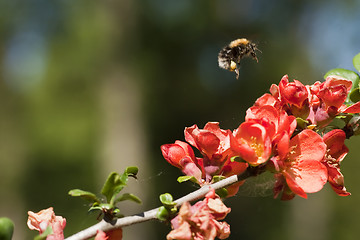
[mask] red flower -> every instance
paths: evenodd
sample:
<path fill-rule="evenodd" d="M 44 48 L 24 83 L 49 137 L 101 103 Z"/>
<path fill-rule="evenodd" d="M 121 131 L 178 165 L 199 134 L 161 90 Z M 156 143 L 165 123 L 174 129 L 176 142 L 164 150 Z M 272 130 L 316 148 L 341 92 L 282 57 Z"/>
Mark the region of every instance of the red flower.
<path fill-rule="evenodd" d="M 296 106 L 298 108 L 302 108 L 304 104 L 308 97 L 308 93 L 306 88 L 302 83 L 297 80 L 292 81 L 294 82 L 289 83 L 288 77 L 286 74 L 281 80 L 279 84 L 279 93 L 282 100 L 287 104 Z"/>
<path fill-rule="evenodd" d="M 225 222 L 219 222 L 218 220 L 224 219 L 231 209 L 226 207 L 219 197 L 215 194 L 215 190 L 212 188 L 206 196 L 204 200 L 198 202 L 192 206 L 187 202 L 182 205 L 177 216 L 171 222 L 173 229 L 167 236 L 167 240 L 171 240 L 175 239 L 180 240 L 212 240 L 216 237 L 220 239 L 226 239 L 230 234 L 230 226 Z"/>
<path fill-rule="evenodd" d="M 287 154 L 278 155 L 274 156 L 271 160 L 274 164 L 277 171 L 282 174 L 286 181 L 287 185 L 292 192 L 304 198 L 308 198 L 306 193 L 313 193 L 321 190 L 324 185 L 327 181 L 328 176 L 326 167 L 321 162 L 326 154 L 326 146 L 321 137 L 312 130 L 306 129 L 291 139 L 289 143 L 287 141 L 288 138 L 284 138 L 279 142 L 278 147 L 283 148 L 283 143 L 288 149 Z M 282 191 L 286 189 L 286 187 L 283 183 Z M 277 183 L 277 190 L 279 193 L 279 183 Z M 282 179 L 278 177 L 278 179 Z"/>
<path fill-rule="evenodd" d="M 288 116 L 286 112 L 280 109 L 280 110 L 270 105 L 263 105 L 261 106 L 253 106 L 246 111 L 245 123 L 241 124 L 234 132 L 234 136 L 232 139 L 231 144 L 233 151 L 250 164 L 250 165 L 255 166 L 266 162 L 269 158 L 272 152 L 272 146 L 277 144 L 278 140 L 282 138 L 284 134 L 291 135 L 294 131 L 296 127 L 296 118 L 293 116 Z"/>
<path fill-rule="evenodd" d="M 60 216 L 56 216 L 54 212 L 52 207 L 49 208 L 44 210 L 42 210 L 37 213 L 31 212 L 33 211 L 28 211 L 28 215 L 29 215 L 28 219 L 27 224 L 30 230 L 37 230 L 41 234 L 46 230 L 49 225 L 52 229 L 53 233 L 47 236 L 46 240 L 62 240 L 64 239 L 63 230 L 65 228 L 66 224 L 66 219 Z"/>
<path fill-rule="evenodd" d="M 327 167 L 328 173 L 328 180 L 331 186 L 336 193 L 341 196 L 347 196 L 351 194 L 346 191 L 344 184 L 344 178 L 340 170 L 340 164 L 347 154 L 349 150 L 344 143 L 346 136 L 345 132 L 339 129 L 336 129 L 329 132 L 323 136 L 323 140 L 327 147 L 327 151 L 323 163 Z"/>
<path fill-rule="evenodd" d="M 220 129 L 218 122 L 208 122 L 204 127 L 204 129 L 200 129 L 195 125 L 185 128 L 185 140 L 195 147 L 205 156 L 212 162 L 217 161 L 218 163 L 222 163 L 225 160 L 230 149 L 230 140 L 231 130 L 224 130 Z"/>
<path fill-rule="evenodd" d="M 352 82 L 343 78 L 339 76 L 328 76 L 325 82 L 321 84 L 319 90 L 318 95 L 322 100 L 325 104 L 327 108 L 332 107 L 336 108 L 338 112 L 347 113 L 360 113 L 360 101 L 350 106 L 343 105 L 350 91 L 352 86 Z"/>
<path fill-rule="evenodd" d="M 253 120 L 251 120 L 241 124 L 234 132 L 231 141 L 231 146 L 234 152 L 251 165 L 256 166 L 266 162 L 269 158 L 272 150 L 271 145 L 271 139 L 273 131 L 274 126 L 267 121 L 262 122 L 261 124 Z"/>
<path fill-rule="evenodd" d="M 280 110 L 272 106 L 268 105 L 261 106 L 254 106 L 250 108 L 246 111 L 245 121 L 254 120 L 260 123 L 264 123 L 264 125 L 271 125 L 267 129 L 269 135 L 273 141 L 277 142 L 277 139 L 281 137 L 285 132 L 291 135 L 294 131 L 297 125 L 296 118 L 293 116 L 289 116 L 284 110 Z"/>
<path fill-rule="evenodd" d="M 323 101 L 326 106 L 326 108 L 331 107 L 340 108 L 345 101 L 350 90 L 352 85 L 352 82 L 350 81 L 337 76 L 328 76 L 325 82 L 320 85 L 320 88 L 318 93 L 318 97 Z"/>
<path fill-rule="evenodd" d="M 113 230 L 106 232 L 106 233 L 100 230 L 97 231 L 97 235 L 96 235 L 94 240 L 122 240 L 122 228 L 120 228 L 118 229 Z"/>
<path fill-rule="evenodd" d="M 180 169 L 188 176 L 192 176 L 196 178 L 200 184 L 202 182 L 202 171 L 197 164 L 198 160 L 195 156 L 193 151 L 190 145 L 184 142 L 176 140 L 174 144 L 166 144 L 161 146 L 161 150 L 164 157 L 169 163 L 176 167 Z"/>

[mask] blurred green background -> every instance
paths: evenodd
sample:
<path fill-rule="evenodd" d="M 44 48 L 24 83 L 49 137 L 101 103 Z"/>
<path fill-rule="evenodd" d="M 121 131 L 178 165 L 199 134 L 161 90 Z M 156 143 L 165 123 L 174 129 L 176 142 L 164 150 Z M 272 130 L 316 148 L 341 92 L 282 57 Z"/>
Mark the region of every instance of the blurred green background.
<path fill-rule="evenodd" d="M 178 184 L 175 179 L 181 174 L 161 157 L 160 145 L 184 139 L 183 128 L 196 124 L 202 128 L 207 121 L 219 121 L 223 129 L 235 129 L 243 121 L 246 109 L 274 83 L 278 83 L 284 73 L 309 85 L 319 79 L 331 68 L 341 67 L 353 70 L 351 58 L 360 52 L 360 2 L 355 0 L 340 1 L 250 0 L 237 1 L 233 0 L 120 0 L 88 1 L 80 0 L 0 0 L 0 216 L 7 216 L 15 221 L 15 240 L 30 239 L 36 234 L 26 228 L 27 210 L 36 211 L 53 206 L 56 213 L 67 218 L 66 237 L 96 222 L 96 215 L 87 213 L 87 204 L 78 199 L 73 199 L 66 194 L 70 189 L 77 188 L 98 192 L 110 171 L 122 172 L 126 166 L 137 165 L 140 169 L 138 181 L 130 180 L 131 184 L 126 190 L 136 193 L 144 202 L 143 206 L 132 203 L 119 205 L 124 214 L 133 214 L 159 206 L 158 195 L 169 191 L 176 198 L 195 189 L 190 183 Z M 317 239 L 356 239 L 360 215 L 359 158 L 359 139 L 352 139 L 348 144 L 350 151 L 342 166 L 347 188 L 353 195 L 345 198 L 337 196 L 327 185 L 322 192 L 309 195 L 308 200 L 298 198 L 289 202 L 283 202 L 263 193 L 263 183 L 254 183 L 250 191 L 244 191 L 226 202 L 232 210 L 227 219 L 232 231 L 230 239 Z M 217 68 L 217 55 L 219 50 L 233 40 L 244 36 L 257 44 L 262 53 L 258 55 L 259 64 L 249 58 L 242 62 L 239 80 L 234 79 L 236 74 Z M 164 239 L 170 227 L 155 221 L 124 228 L 124 239 Z"/>

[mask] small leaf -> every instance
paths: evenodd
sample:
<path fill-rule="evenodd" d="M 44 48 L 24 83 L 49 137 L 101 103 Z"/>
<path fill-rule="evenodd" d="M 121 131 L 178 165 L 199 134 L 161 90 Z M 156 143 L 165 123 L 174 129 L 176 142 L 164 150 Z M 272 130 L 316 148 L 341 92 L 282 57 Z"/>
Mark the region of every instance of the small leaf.
<path fill-rule="evenodd" d="M 109 211 L 115 209 L 115 206 L 111 204 L 106 203 L 102 203 L 98 205 L 100 206 L 99 207 L 103 210 Z"/>
<path fill-rule="evenodd" d="M 353 59 L 353 64 L 356 70 L 360 72 L 360 53 L 358 53 Z"/>
<path fill-rule="evenodd" d="M 125 175 L 120 176 L 118 173 L 114 172 L 112 172 L 108 177 L 103 187 L 101 192 L 106 198 L 108 203 L 109 203 L 114 199 L 115 195 L 121 191 L 126 185 L 127 179 L 128 178 L 123 176 Z"/>
<path fill-rule="evenodd" d="M 213 183 L 218 182 L 226 178 L 226 177 L 220 175 L 217 175 L 213 176 L 212 182 L 215 182 Z"/>
<path fill-rule="evenodd" d="M 88 211 L 90 212 L 93 211 L 98 210 L 102 211 L 102 209 L 99 204 L 96 203 L 94 204 L 90 207 Z"/>
<path fill-rule="evenodd" d="M 355 103 L 359 101 L 360 101 L 360 95 L 359 88 L 356 88 L 352 90 L 349 95 L 351 101 Z"/>
<path fill-rule="evenodd" d="M 135 166 L 129 166 L 131 167 L 127 167 L 125 171 L 125 173 L 129 174 L 128 175 L 136 178 L 136 176 L 138 172 L 138 168 Z"/>
<path fill-rule="evenodd" d="M 247 162 L 239 156 L 234 156 L 230 158 L 231 163 L 232 162 L 236 162 L 245 163 Z"/>
<path fill-rule="evenodd" d="M 191 181 L 197 183 L 197 181 L 195 177 L 193 176 L 181 176 L 179 177 L 178 177 L 177 181 L 180 183 L 185 182 L 190 180 Z"/>
<path fill-rule="evenodd" d="M 4 217 L 0 218 L 0 239 L 3 240 L 11 240 L 12 238 L 13 233 L 14 229 L 14 225 L 13 221 L 8 218 Z"/>
<path fill-rule="evenodd" d="M 217 193 L 220 197 L 221 198 L 225 198 L 228 194 L 228 192 L 226 188 L 221 188 L 217 190 L 216 191 L 216 195 Z"/>
<path fill-rule="evenodd" d="M 81 190 L 82 189 L 71 189 L 68 194 L 71 196 L 76 197 L 80 197 L 88 201 L 92 202 L 96 202 L 100 203 L 100 201 L 96 196 L 96 195 L 90 192 Z"/>
<path fill-rule="evenodd" d="M 297 124 L 297 126 L 301 128 L 301 129 L 305 129 L 306 128 L 308 123 L 309 123 L 308 121 L 298 117 L 296 118 Z"/>
<path fill-rule="evenodd" d="M 341 116 L 341 117 L 339 116 L 338 118 L 338 116 L 334 118 L 331 122 L 331 127 L 339 128 L 343 128 L 346 124 L 347 123 L 343 120 L 345 120 L 345 116 Z"/>
<path fill-rule="evenodd" d="M 167 207 L 172 207 L 176 205 L 176 204 L 177 203 L 173 202 L 173 198 L 171 194 L 167 193 L 163 194 L 162 193 L 159 197 L 160 200 L 163 205 Z"/>
<path fill-rule="evenodd" d="M 106 203 L 101 203 L 99 204 L 95 204 L 91 207 L 90 208 L 88 211 L 90 212 L 96 210 L 101 210 L 99 211 L 110 213 L 108 212 L 112 212 L 117 208 L 114 205 Z"/>
<path fill-rule="evenodd" d="M 351 81 L 354 83 L 354 81 L 357 81 L 358 83 L 359 78 L 358 74 L 356 72 L 349 70 L 341 68 L 330 69 L 324 76 L 324 78 L 325 80 L 328 76 L 333 75 L 339 76 Z"/>
<path fill-rule="evenodd" d="M 54 233 L 53 232 L 53 231 L 51 226 L 49 225 L 43 233 L 35 237 L 34 240 L 46 240 L 47 236 Z"/>
<path fill-rule="evenodd" d="M 123 194 L 118 198 L 115 200 L 115 204 L 116 203 L 121 201 L 130 200 L 137 203 L 141 204 L 142 203 L 141 199 L 134 195 L 135 194 L 128 193 L 124 193 L 126 194 Z"/>
<path fill-rule="evenodd" d="M 162 221 L 166 221 L 169 217 L 169 213 L 167 209 L 163 206 L 161 206 L 158 210 L 156 215 L 159 220 Z"/>

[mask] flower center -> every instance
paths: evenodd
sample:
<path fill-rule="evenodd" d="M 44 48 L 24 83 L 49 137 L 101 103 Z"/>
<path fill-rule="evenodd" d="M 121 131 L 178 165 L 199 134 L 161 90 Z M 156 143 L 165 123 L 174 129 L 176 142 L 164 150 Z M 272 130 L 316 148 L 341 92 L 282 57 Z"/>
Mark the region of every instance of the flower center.
<path fill-rule="evenodd" d="M 258 143 L 257 140 L 258 139 L 254 136 L 251 136 L 250 141 L 250 146 L 255 152 L 257 156 L 258 157 L 260 158 L 263 154 L 264 148 L 263 150 L 263 145 Z"/>

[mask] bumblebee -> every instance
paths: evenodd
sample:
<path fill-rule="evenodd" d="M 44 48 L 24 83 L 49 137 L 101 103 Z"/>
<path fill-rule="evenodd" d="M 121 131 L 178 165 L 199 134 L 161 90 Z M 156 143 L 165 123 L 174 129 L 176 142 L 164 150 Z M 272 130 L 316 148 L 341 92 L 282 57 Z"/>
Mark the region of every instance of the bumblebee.
<path fill-rule="evenodd" d="M 226 46 L 219 52 L 218 57 L 218 61 L 219 67 L 230 71 L 234 71 L 236 74 L 236 78 L 237 80 L 239 76 L 240 60 L 244 57 L 251 57 L 257 61 L 258 62 L 255 51 L 260 51 L 257 47 L 255 43 L 253 43 L 247 39 L 245 38 L 241 38 L 233 41 L 228 45 Z"/>

